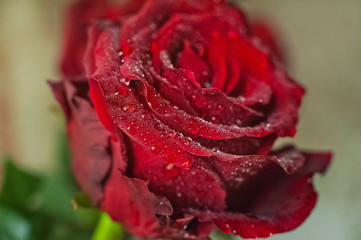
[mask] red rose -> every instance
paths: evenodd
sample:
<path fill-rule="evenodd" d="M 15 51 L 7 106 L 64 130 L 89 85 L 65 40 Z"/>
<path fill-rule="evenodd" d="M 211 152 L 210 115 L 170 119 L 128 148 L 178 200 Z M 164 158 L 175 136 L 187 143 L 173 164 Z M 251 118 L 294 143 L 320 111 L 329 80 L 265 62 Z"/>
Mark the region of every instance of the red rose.
<path fill-rule="evenodd" d="M 312 184 L 313 173 L 325 171 L 330 160 L 330 154 L 300 152 L 293 147 L 286 147 L 277 151 L 270 151 L 277 137 L 294 136 L 299 107 L 304 90 L 288 76 L 281 58 L 281 52 L 270 32 L 264 29 L 252 28 L 241 11 L 233 6 L 217 0 L 159 0 L 133 1 L 124 7 L 95 1 L 79 1 L 70 11 L 67 26 L 65 52 L 62 67 L 65 80 L 60 83 L 52 83 L 53 90 L 67 117 L 69 138 L 73 154 L 74 173 L 80 185 L 91 197 L 94 203 L 110 214 L 113 219 L 124 224 L 131 233 L 140 237 L 195 238 L 208 236 L 215 225 L 225 232 L 239 235 L 245 238 L 267 237 L 275 233 L 289 231 L 300 225 L 309 215 L 315 204 L 317 196 Z"/>

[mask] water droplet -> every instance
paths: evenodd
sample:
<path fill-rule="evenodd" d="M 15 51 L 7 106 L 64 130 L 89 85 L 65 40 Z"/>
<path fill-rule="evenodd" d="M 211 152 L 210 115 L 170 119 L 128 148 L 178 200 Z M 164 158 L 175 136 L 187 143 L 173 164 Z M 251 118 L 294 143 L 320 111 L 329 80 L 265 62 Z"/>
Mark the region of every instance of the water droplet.
<path fill-rule="evenodd" d="M 218 118 L 214 116 L 211 117 L 211 122 L 217 124 L 220 122 Z M 213 130 L 213 129 L 212 128 L 212 130 Z"/>
<path fill-rule="evenodd" d="M 221 111 L 224 111 L 224 107 L 222 105 L 218 105 L 218 109 Z"/>
<path fill-rule="evenodd" d="M 182 197 L 182 193 L 178 192 L 177 195 L 178 198 L 181 198 Z"/>
<path fill-rule="evenodd" d="M 245 180 L 241 177 L 238 177 L 234 179 L 235 181 L 240 183 L 244 181 Z"/>
<path fill-rule="evenodd" d="M 132 105 L 127 104 L 123 106 L 122 109 L 123 111 L 129 113 L 133 113 L 135 111 L 135 107 Z"/>
<path fill-rule="evenodd" d="M 160 149 L 159 148 L 155 146 L 151 146 L 150 149 L 153 153 L 159 153 L 160 151 Z"/>
<path fill-rule="evenodd" d="M 210 82 L 205 82 L 204 84 L 205 88 L 211 88 L 211 86 L 212 86 Z"/>
<path fill-rule="evenodd" d="M 166 177 L 170 178 L 174 178 L 178 176 L 179 174 L 179 168 L 175 166 L 172 164 L 168 164 L 164 167 L 163 171 L 166 176 Z"/>
<path fill-rule="evenodd" d="M 172 133 L 169 133 L 169 136 L 172 138 L 174 138 L 178 135 L 174 132 L 170 132 Z"/>
<path fill-rule="evenodd" d="M 136 132 L 135 128 L 131 127 L 127 127 L 127 131 L 131 134 L 134 135 Z"/>

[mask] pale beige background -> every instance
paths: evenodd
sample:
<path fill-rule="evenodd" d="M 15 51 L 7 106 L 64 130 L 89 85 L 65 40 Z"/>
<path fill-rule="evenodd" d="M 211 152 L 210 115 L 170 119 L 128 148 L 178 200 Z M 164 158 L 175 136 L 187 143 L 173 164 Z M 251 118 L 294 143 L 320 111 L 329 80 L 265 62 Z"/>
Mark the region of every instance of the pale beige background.
<path fill-rule="evenodd" d="M 272 237 L 272 240 L 284 239 L 337 240 L 361 240 L 361 40 L 361 0 L 241 0 L 240 2 L 251 16 L 268 16 L 278 28 L 288 46 L 291 74 L 308 89 L 301 112 L 301 118 L 296 139 L 286 139 L 297 143 L 301 147 L 311 149 L 334 149 L 335 159 L 326 177 L 316 177 L 316 184 L 320 194 L 320 199 L 317 207 L 305 224 L 293 232 Z M 0 0 L 0 154 L 9 153 L 25 168 L 38 172 L 55 168 L 54 153 L 55 136 L 62 123 L 52 109 L 55 105 L 45 81 L 48 78 L 56 78 L 57 72 L 55 66 L 59 49 L 61 24 L 60 20 L 68 0 Z"/>

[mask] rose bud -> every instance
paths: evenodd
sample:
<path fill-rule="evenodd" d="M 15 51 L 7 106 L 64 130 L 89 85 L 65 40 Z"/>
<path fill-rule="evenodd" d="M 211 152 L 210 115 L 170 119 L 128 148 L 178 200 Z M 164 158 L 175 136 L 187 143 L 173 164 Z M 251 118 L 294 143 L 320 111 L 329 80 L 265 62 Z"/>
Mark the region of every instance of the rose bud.
<path fill-rule="evenodd" d="M 50 84 L 66 115 L 68 135 L 72 152 L 74 175 L 85 192 L 89 194 L 94 204 L 104 210 L 116 221 L 121 222 L 132 235 L 145 238 L 196 238 L 207 237 L 215 226 L 225 233 L 231 233 L 246 238 L 268 237 L 272 234 L 293 230 L 305 220 L 315 206 L 317 196 L 312 183 L 314 173 L 325 171 L 330 161 L 330 154 L 302 152 L 291 146 L 275 151 L 271 149 L 276 138 L 295 136 L 299 109 L 304 91 L 286 72 L 280 49 L 269 31 L 252 28 L 241 10 L 223 1 L 209 0 L 164 0 L 130 1 L 124 5 L 91 0 L 75 2 L 68 14 L 64 55 L 62 65 L 64 81 Z"/>

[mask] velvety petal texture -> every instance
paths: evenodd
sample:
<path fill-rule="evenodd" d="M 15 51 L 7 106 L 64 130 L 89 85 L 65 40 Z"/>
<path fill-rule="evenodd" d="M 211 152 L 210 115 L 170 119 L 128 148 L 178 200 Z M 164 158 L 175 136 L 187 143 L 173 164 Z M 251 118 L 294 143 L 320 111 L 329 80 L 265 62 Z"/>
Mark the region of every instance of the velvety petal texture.
<path fill-rule="evenodd" d="M 66 116 L 68 133 L 73 159 L 74 174 L 79 184 L 90 196 L 94 204 L 104 210 L 116 221 L 121 222 L 132 235 L 145 238 L 179 238 L 190 239 L 207 238 L 214 227 L 245 238 L 258 238 L 295 229 L 306 219 L 315 206 L 317 195 L 313 187 L 312 178 L 315 173 L 324 173 L 331 159 L 330 153 L 311 153 L 297 150 L 293 145 L 272 152 L 273 143 L 280 137 L 295 136 L 299 107 L 305 90 L 287 74 L 282 51 L 272 31 L 262 23 L 250 24 L 240 9 L 223 1 L 215 0 L 141 0 L 131 1 L 79 0 L 72 5 L 66 18 L 64 51 L 61 65 L 63 81 L 50 84 Z"/>

